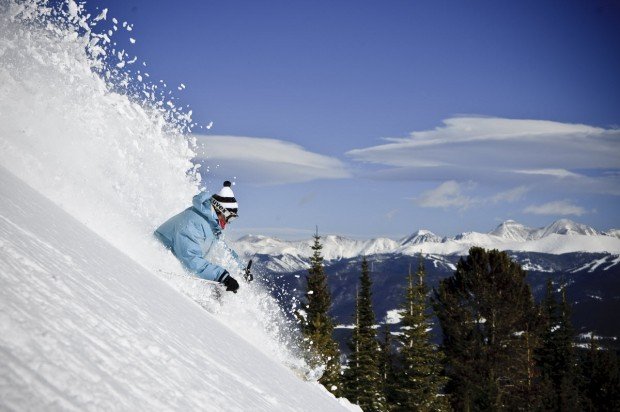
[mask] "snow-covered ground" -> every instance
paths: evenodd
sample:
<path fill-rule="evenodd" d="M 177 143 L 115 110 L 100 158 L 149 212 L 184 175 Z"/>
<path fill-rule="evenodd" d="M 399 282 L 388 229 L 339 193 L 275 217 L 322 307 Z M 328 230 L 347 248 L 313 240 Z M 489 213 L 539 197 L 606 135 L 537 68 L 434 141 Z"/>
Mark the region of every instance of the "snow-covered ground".
<path fill-rule="evenodd" d="M 235 328 L 188 299 L 19 180 L 0 167 L 0 347 L 0 410 L 289 410 L 293 411 L 340 410 L 342 404 L 315 382 L 305 382 L 290 369 L 251 342 L 239 336 Z M 244 299 L 242 290 L 233 299 Z"/>
<path fill-rule="evenodd" d="M 337 400 L 314 381 L 318 371 L 308 368 L 296 348 L 296 330 L 263 284 L 243 285 L 238 294 L 217 293 L 217 286 L 187 275 L 173 256 L 152 237 L 153 230 L 171 215 L 187 207 L 201 184 L 192 163 L 192 139 L 185 134 L 191 124 L 191 113 L 178 109 L 163 84 L 148 84 L 146 69 L 130 50 L 115 50 L 113 35 L 132 27 L 124 22 L 109 32 L 105 13 L 87 18 L 80 3 L 69 0 L 57 12 L 46 8 L 44 1 L 8 1 L 0 2 L 0 410 L 342 410 L 348 402 Z"/>

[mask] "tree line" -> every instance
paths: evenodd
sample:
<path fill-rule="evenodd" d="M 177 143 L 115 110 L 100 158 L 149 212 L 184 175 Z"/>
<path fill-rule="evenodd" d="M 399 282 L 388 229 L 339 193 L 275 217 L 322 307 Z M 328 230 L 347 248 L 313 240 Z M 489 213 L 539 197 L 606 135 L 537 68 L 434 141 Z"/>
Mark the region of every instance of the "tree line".
<path fill-rule="evenodd" d="M 335 395 L 345 397 L 366 411 L 520 411 L 620 411 L 620 373 L 616 351 L 600 348 L 593 334 L 588 350 L 577 349 L 565 291 L 548 280 L 544 299 L 539 303 L 535 302 L 523 269 L 504 252 L 473 247 L 467 256 L 460 259 L 452 276 L 440 281 L 439 286 L 431 292 L 426 285 L 424 260 L 420 254 L 415 274 L 409 269 L 400 307 L 400 329 L 392 332 L 387 324 L 378 329 L 372 302 L 372 277 L 366 257 L 362 260 L 357 288 L 353 330 L 349 345 L 350 353 L 345 359 L 333 337 L 334 321 L 329 314 L 331 298 L 322 255 L 319 233 L 314 236 L 305 297 L 305 308 L 299 315 L 309 363 L 325 368 L 319 382 Z M 432 342 L 432 319 L 437 319 L 442 333 L 440 346 Z"/>

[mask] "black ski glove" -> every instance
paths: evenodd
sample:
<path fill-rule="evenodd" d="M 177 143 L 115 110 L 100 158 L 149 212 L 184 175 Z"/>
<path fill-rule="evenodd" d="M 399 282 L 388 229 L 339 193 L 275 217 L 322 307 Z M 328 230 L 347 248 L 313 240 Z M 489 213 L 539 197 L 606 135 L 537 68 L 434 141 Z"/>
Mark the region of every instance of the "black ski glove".
<path fill-rule="evenodd" d="M 235 293 L 236 293 L 239 288 L 239 284 L 233 277 L 229 275 L 222 283 L 226 286 L 226 291 L 231 291 Z"/>

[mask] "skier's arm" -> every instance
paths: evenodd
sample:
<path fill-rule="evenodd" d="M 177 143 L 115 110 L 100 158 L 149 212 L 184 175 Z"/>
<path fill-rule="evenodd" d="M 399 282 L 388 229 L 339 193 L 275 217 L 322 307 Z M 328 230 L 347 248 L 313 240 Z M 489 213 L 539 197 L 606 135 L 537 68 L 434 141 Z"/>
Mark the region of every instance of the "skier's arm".
<path fill-rule="evenodd" d="M 224 245 L 226 249 L 231 255 L 241 271 L 245 270 L 245 265 L 241 260 L 236 251 L 233 250 L 227 243 L 223 242 Z"/>
<path fill-rule="evenodd" d="M 203 256 L 203 251 L 198 242 L 191 236 L 187 233 L 183 232 L 179 232 L 175 241 L 175 254 L 185 266 L 199 277 L 208 280 L 222 282 L 227 276 L 226 270 L 220 266 L 207 261 Z"/>

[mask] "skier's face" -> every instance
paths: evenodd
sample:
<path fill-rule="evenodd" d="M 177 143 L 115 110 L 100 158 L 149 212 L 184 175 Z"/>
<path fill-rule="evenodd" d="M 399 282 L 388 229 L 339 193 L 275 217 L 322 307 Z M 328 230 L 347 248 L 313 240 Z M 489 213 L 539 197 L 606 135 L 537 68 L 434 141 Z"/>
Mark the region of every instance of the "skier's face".
<path fill-rule="evenodd" d="M 217 215 L 221 229 L 225 229 L 227 223 L 226 219 L 222 214 L 218 213 L 217 214 Z"/>

